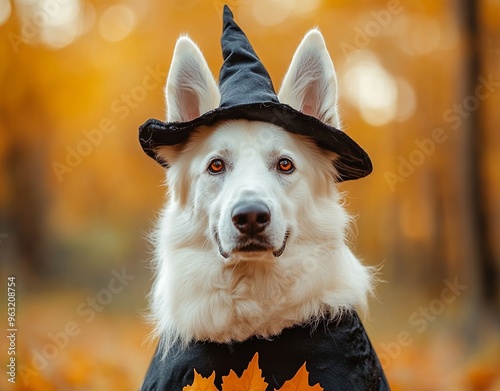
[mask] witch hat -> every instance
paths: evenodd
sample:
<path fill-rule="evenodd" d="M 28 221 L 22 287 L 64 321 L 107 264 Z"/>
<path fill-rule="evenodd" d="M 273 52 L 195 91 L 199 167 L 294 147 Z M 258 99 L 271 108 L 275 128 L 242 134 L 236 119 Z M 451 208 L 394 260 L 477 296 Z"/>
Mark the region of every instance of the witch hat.
<path fill-rule="evenodd" d="M 226 4 L 223 15 L 223 31 L 221 42 L 224 61 L 219 74 L 219 86 L 221 99 L 219 107 L 187 122 L 165 122 L 155 119 L 149 119 L 139 128 L 139 140 L 144 152 L 164 166 L 169 166 L 156 152 L 158 147 L 175 145 L 187 141 L 190 134 L 202 126 L 211 125 L 223 120 L 242 119 L 272 123 L 290 132 L 310 137 L 322 148 L 337 153 L 339 157 L 333 161 L 339 175 L 339 181 L 358 179 L 366 176 L 372 172 L 372 163 L 366 152 L 344 132 L 323 122 L 316 118 L 298 111 L 287 105 L 279 102 L 270 77 L 267 71 L 256 54 L 246 36 L 233 19 L 232 13 Z"/>

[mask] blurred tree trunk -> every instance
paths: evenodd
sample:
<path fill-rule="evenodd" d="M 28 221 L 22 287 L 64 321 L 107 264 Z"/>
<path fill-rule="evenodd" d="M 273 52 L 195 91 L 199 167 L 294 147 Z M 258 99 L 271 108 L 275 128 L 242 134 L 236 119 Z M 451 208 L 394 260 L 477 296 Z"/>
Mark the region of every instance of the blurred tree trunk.
<path fill-rule="evenodd" d="M 21 262 L 17 266 L 31 277 L 39 277 L 43 271 L 43 254 L 45 218 L 45 195 L 42 171 L 44 167 L 42 156 L 43 152 L 43 145 L 35 146 L 14 144 L 8 159 L 10 178 L 10 186 L 15 199 L 8 214 L 9 224 L 13 229 L 14 238 L 16 245 L 16 258 Z"/>
<path fill-rule="evenodd" d="M 488 217 L 487 202 L 488 184 L 482 174 L 484 163 L 481 158 L 484 146 L 487 142 L 480 118 L 481 112 L 481 104 L 478 110 L 472 111 L 470 119 L 470 130 L 468 134 L 470 139 L 472 180 L 471 187 L 473 206 L 473 214 L 476 221 L 479 252 L 478 257 L 478 263 L 481 282 L 481 298 L 486 307 L 494 306 L 498 293 L 498 284 L 496 278 L 496 270 L 492 248 L 490 230 L 491 225 Z M 477 95 L 475 91 L 479 78 L 484 70 L 482 66 L 482 47 L 479 28 L 479 8 L 482 2 L 464 2 L 466 9 L 466 13 L 470 43 L 469 65 L 470 69 L 468 88 L 471 96 Z"/>
<path fill-rule="evenodd" d="M 461 224 L 468 233 L 463 237 L 466 241 L 463 263 L 465 275 L 468 279 L 469 291 L 465 326 L 469 342 L 474 343 L 477 335 L 478 316 L 481 316 L 484 310 L 491 309 L 494 304 L 498 289 L 495 274 L 495 266 L 489 239 L 489 229 L 487 215 L 487 184 L 484 180 L 481 157 L 481 152 L 486 142 L 480 120 L 481 103 L 477 110 L 470 110 L 470 114 L 464 118 L 464 125 L 460 136 L 457 172 L 460 177 L 459 191 L 463 207 L 463 220 Z M 476 91 L 481 73 L 481 49 L 480 34 L 478 23 L 480 2 L 459 2 L 461 8 L 459 12 L 461 16 L 467 42 L 467 55 L 463 69 L 463 76 L 464 88 L 460 102 L 465 103 L 468 97 L 478 98 Z"/>
<path fill-rule="evenodd" d="M 20 71 L 28 59 L 39 59 L 45 52 L 24 44 L 19 52 L 5 58 L 6 63 L 3 75 L 4 79 L 1 84 L 10 87 L 7 96 L 0 108 L 9 147 L 5 158 L 7 187 L 9 191 L 8 201 L 1 218 L 1 226 L 6 227 L 9 238 L 12 242 L 12 251 L 7 262 L 16 270 L 20 270 L 33 281 L 37 281 L 42 275 L 44 266 L 47 212 L 47 191 L 45 173 L 47 162 L 46 152 L 50 134 L 50 120 L 43 103 L 43 91 L 39 91 L 38 75 L 35 61 L 30 71 Z M 7 29 L 16 32 L 20 30 L 17 18 L 11 18 L 7 22 Z M 11 52 L 13 48 L 5 42 L 5 51 Z"/>

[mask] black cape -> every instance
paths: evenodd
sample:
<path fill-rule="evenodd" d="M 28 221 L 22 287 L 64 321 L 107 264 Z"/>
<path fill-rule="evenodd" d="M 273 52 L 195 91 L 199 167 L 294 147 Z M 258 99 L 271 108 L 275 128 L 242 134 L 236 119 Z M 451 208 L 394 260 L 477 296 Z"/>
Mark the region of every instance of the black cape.
<path fill-rule="evenodd" d="M 204 377 L 208 377 L 216 370 L 215 384 L 220 391 L 222 376 L 227 376 L 232 369 L 239 377 L 246 368 L 257 351 L 259 355 L 258 365 L 262 370 L 262 375 L 268 384 L 267 391 L 281 388 L 285 381 L 292 379 L 301 366 L 306 362 L 306 368 L 309 372 L 309 382 L 311 386 L 317 383 L 326 391 L 381 391 L 390 389 L 379 361 L 357 314 L 353 311 L 334 321 L 321 320 L 317 326 L 301 325 L 286 329 L 279 335 L 269 340 L 256 338 L 251 338 L 243 342 L 224 344 L 209 342 L 192 342 L 188 348 L 183 350 L 177 345 L 172 348 L 165 359 L 161 360 L 161 353 L 157 351 L 151 363 L 140 391 L 160 390 L 171 391 L 182 391 L 183 387 L 194 382 L 194 369 Z"/>

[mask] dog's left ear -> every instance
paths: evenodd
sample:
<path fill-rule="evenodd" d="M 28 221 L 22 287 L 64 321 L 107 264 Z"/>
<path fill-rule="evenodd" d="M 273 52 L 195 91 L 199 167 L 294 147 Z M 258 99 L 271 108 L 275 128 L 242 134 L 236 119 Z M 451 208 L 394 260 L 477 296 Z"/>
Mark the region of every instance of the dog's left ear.
<path fill-rule="evenodd" d="M 294 109 L 315 117 L 332 126 L 340 129 L 340 120 L 337 109 L 337 82 L 334 67 L 321 33 L 316 28 L 306 34 L 296 51 L 284 79 L 278 95 L 280 102 L 290 105 Z"/>

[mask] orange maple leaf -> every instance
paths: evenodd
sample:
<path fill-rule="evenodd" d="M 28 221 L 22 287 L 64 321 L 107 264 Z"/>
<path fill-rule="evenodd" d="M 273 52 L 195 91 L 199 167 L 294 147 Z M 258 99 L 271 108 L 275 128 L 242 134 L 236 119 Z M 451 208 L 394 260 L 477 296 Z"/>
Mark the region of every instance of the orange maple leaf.
<path fill-rule="evenodd" d="M 309 378 L 308 380 L 309 373 L 306 368 L 306 363 L 304 363 L 291 380 L 287 380 L 280 389 L 274 391 L 321 391 L 325 390 L 319 385 L 319 383 L 313 386 L 309 386 Z"/>
<path fill-rule="evenodd" d="M 218 391 L 214 383 L 215 377 L 215 371 L 211 373 L 211 377 L 205 378 L 198 373 L 194 369 L 194 380 L 192 385 L 188 385 L 183 387 L 183 391 Z"/>
<path fill-rule="evenodd" d="M 222 376 L 222 391 L 265 391 L 268 384 L 262 376 L 262 371 L 259 367 L 258 362 L 258 353 L 255 353 L 251 361 L 239 378 L 233 370 L 226 376 Z M 325 391 L 318 383 L 313 386 L 309 385 L 309 373 L 306 368 L 306 361 L 292 379 L 286 381 L 278 391 Z M 214 384 L 215 376 L 215 370 L 209 378 L 204 378 L 194 370 L 194 379 L 193 384 L 184 387 L 182 391 L 218 391 Z"/>
<path fill-rule="evenodd" d="M 262 371 L 258 365 L 258 353 L 255 353 L 251 361 L 240 377 L 239 378 L 233 370 L 226 376 L 222 376 L 222 391 L 265 391 L 267 387 L 268 383 L 265 382 L 262 376 Z"/>

